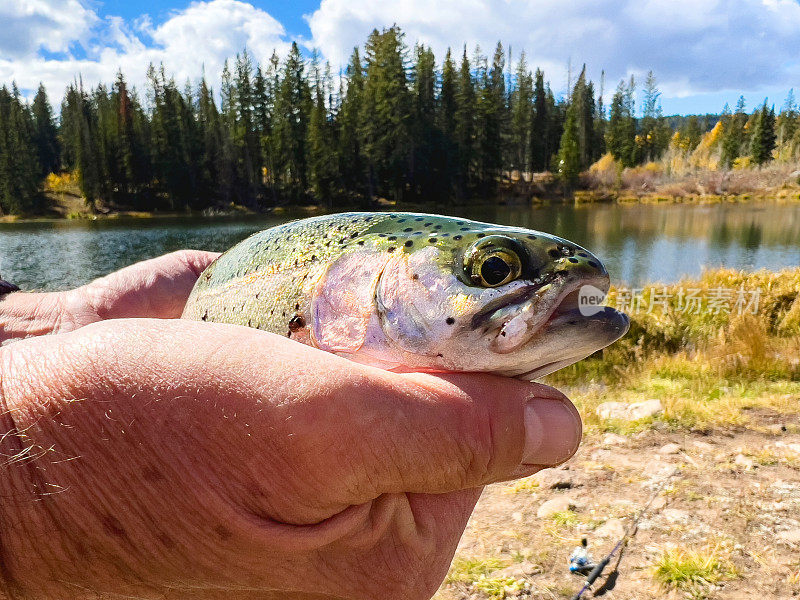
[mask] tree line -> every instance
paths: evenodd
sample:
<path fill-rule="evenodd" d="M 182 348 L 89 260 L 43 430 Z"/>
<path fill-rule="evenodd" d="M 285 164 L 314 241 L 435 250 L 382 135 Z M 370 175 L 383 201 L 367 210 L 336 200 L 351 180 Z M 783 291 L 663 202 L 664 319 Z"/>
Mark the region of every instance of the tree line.
<path fill-rule="evenodd" d="M 203 75 L 198 84 L 180 87 L 163 67 L 149 66 L 144 96 L 129 86 L 121 72 L 113 84 L 86 89 L 78 80 L 66 89 L 57 119 L 43 85 L 29 104 L 14 86 L 0 88 L 0 208 L 9 214 L 36 211 L 43 180 L 49 173 L 74 172 L 82 195 L 92 207 L 100 201 L 137 209 L 197 210 L 234 203 L 257 209 L 286 203 L 321 202 L 333 207 L 369 202 L 378 197 L 425 202 L 490 196 L 506 174 L 552 171 L 569 187 L 576 184 L 578 175 L 608 150 L 624 168 L 659 159 L 676 134 L 661 113 L 660 94 L 652 72 L 644 82 L 640 117 L 636 115 L 636 80 L 619 82 L 608 108 L 603 105 L 603 80 L 598 91 L 583 67 L 563 98 L 555 96 L 541 69 L 531 70 L 523 53 L 509 73 L 510 58 L 500 42 L 490 57 L 463 49 L 459 56 L 448 50 L 440 66 L 428 46 L 407 47 L 399 27 L 373 31 L 363 49 L 355 48 L 345 70 L 336 77 L 314 52 L 306 60 L 295 43 L 283 60 L 275 54 L 264 64 L 255 64 L 246 50 L 225 64 L 217 92 Z M 765 105 L 748 117 L 742 104 L 735 113 L 723 112 L 727 164 L 749 153 L 758 165 L 770 159 L 777 135 L 794 136 L 798 117 L 793 101 L 778 117 Z M 711 123 L 689 118 L 683 121 L 678 134 L 695 146 Z"/>

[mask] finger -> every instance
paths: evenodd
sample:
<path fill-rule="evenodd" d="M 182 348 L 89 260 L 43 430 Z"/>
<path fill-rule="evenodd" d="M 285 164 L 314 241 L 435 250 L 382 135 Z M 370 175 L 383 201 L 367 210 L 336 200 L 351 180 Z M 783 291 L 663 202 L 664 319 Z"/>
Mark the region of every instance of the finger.
<path fill-rule="evenodd" d="M 75 291 L 84 298 L 100 320 L 109 319 L 144 317 L 169 319 L 180 317 L 188 296 L 201 272 L 218 257 L 218 253 L 193 250 L 181 250 L 156 258 L 137 263 L 94 281 Z"/>

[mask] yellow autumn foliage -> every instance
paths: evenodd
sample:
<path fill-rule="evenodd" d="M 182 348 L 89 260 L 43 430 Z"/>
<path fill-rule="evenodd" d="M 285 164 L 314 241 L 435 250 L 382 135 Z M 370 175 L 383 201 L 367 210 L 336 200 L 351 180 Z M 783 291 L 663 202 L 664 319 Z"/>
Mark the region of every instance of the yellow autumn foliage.
<path fill-rule="evenodd" d="M 45 182 L 45 190 L 58 193 L 65 193 L 73 191 L 77 185 L 77 177 L 75 173 L 65 172 L 63 173 L 51 173 L 47 175 Z"/>
<path fill-rule="evenodd" d="M 750 156 L 741 156 L 733 160 L 732 167 L 735 170 L 739 170 L 746 169 L 752 166 L 752 161 Z"/>
<path fill-rule="evenodd" d="M 610 152 L 607 152 L 601 156 L 598 160 L 589 167 L 589 171 L 593 173 L 598 173 L 615 172 L 619 169 L 619 165 Z"/>

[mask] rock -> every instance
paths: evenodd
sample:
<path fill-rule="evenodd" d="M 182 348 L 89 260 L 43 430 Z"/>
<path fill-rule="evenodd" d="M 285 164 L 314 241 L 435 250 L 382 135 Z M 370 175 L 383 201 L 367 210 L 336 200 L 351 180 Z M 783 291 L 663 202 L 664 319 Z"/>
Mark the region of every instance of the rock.
<path fill-rule="evenodd" d="M 650 506 L 650 511 L 656 511 L 660 510 L 666 506 L 667 502 L 666 497 L 662 496 L 657 496 L 652 502 Z"/>
<path fill-rule="evenodd" d="M 521 512 L 517 511 L 512 513 L 512 520 L 516 523 L 521 523 L 523 520 L 523 515 Z"/>
<path fill-rule="evenodd" d="M 604 446 L 610 446 L 627 445 L 629 439 L 624 436 L 618 434 L 612 433 L 606 433 L 603 437 L 601 443 Z"/>
<path fill-rule="evenodd" d="M 690 514 L 688 512 L 678 509 L 668 508 L 664 508 L 660 514 L 668 521 L 673 523 L 680 522 L 689 522 L 691 518 Z"/>
<path fill-rule="evenodd" d="M 659 400 L 654 399 L 646 401 L 629 404 L 618 402 L 608 402 L 600 404 L 596 410 L 596 414 L 603 419 L 615 419 L 625 421 L 634 421 L 654 416 L 662 412 L 663 408 Z"/>
<path fill-rule="evenodd" d="M 642 474 L 648 477 L 648 481 L 641 485 L 648 486 L 660 485 L 666 479 L 676 474 L 679 469 L 677 465 L 666 463 L 667 464 L 655 460 L 648 463 L 647 464 L 642 471 Z"/>
<path fill-rule="evenodd" d="M 742 467 L 746 470 L 752 470 L 756 468 L 755 461 L 751 458 L 747 457 L 740 453 L 734 458 L 734 464 Z"/>
<path fill-rule="evenodd" d="M 592 461 L 616 468 L 641 468 L 641 461 L 631 458 L 620 452 L 601 448 L 594 451 L 589 457 Z"/>
<path fill-rule="evenodd" d="M 668 443 L 660 448 L 658 451 L 659 454 L 666 455 L 671 455 L 679 453 L 681 450 L 680 444 L 676 443 Z"/>
<path fill-rule="evenodd" d="M 713 451 L 715 447 L 711 444 L 703 441 L 696 440 L 692 442 L 693 446 L 702 452 Z"/>
<path fill-rule="evenodd" d="M 766 426 L 767 432 L 773 435 L 781 435 L 787 432 L 787 427 L 783 424 L 770 424 Z"/>
<path fill-rule="evenodd" d="M 562 469 L 545 469 L 533 475 L 532 479 L 537 482 L 541 489 L 568 489 L 573 487 L 574 481 L 570 472 Z"/>
<path fill-rule="evenodd" d="M 800 443 L 790 443 L 779 441 L 774 444 L 775 448 L 780 448 L 791 453 L 796 454 L 800 454 Z"/>
<path fill-rule="evenodd" d="M 621 519 L 610 519 L 597 528 L 593 533 L 593 537 L 605 539 L 619 539 L 623 537 L 625 533 L 625 525 Z"/>
<path fill-rule="evenodd" d="M 558 496 L 546 501 L 540 506 L 537 512 L 537 518 L 546 518 L 560 512 L 564 512 L 575 508 L 575 503 L 569 496 Z"/>
<path fill-rule="evenodd" d="M 778 540 L 787 544 L 792 545 L 796 544 L 800 544 L 800 528 L 796 528 L 785 531 L 779 532 L 777 535 Z"/>
<path fill-rule="evenodd" d="M 541 566 L 535 563 L 528 561 L 523 561 L 523 562 L 511 565 L 502 569 L 492 572 L 492 577 L 508 577 L 516 579 L 523 579 L 526 577 L 543 572 Z"/>

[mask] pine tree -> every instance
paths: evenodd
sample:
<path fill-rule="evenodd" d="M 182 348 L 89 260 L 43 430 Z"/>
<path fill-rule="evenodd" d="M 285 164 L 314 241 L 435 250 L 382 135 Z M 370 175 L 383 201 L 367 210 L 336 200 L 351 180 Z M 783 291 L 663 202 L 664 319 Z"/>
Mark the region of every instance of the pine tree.
<path fill-rule="evenodd" d="M 690 152 L 694 150 L 700 142 L 703 134 L 698 117 L 691 114 L 680 130 L 680 136 L 685 142 L 687 151 Z"/>
<path fill-rule="evenodd" d="M 477 105 L 477 119 L 476 136 L 477 164 L 476 175 L 483 194 L 491 194 L 501 173 L 502 166 L 504 136 L 506 132 L 507 112 L 504 71 L 505 65 L 505 58 L 502 44 L 498 42 L 490 69 L 479 65 L 479 93 Z M 481 65 L 483 59 L 477 63 Z"/>
<path fill-rule="evenodd" d="M 661 93 L 658 88 L 654 73 L 650 70 L 645 81 L 643 105 L 643 114 L 641 124 L 641 147 L 640 152 L 644 161 L 653 161 L 658 159 L 667 148 L 672 132 L 664 123 L 660 99 Z"/>
<path fill-rule="evenodd" d="M 524 172 L 528 170 L 531 160 L 531 144 L 530 131 L 532 123 L 533 87 L 533 79 L 527 65 L 525 54 L 523 51 L 517 66 L 515 80 L 515 86 L 511 94 L 510 108 L 511 112 L 511 145 L 512 149 L 510 167 Z"/>
<path fill-rule="evenodd" d="M 472 187 L 472 173 L 475 156 L 475 130 L 476 92 L 470 64 L 465 47 L 463 53 L 457 81 L 456 94 L 455 131 L 457 170 L 456 180 L 457 184 L 457 196 L 463 198 L 469 195 Z"/>
<path fill-rule="evenodd" d="M 23 104 L 16 86 L 10 91 L 4 85 L 0 90 L 0 209 L 4 212 L 12 214 L 26 214 L 35 208 L 40 180 L 41 169 L 38 162 L 34 120 L 27 106 Z"/>
<path fill-rule="evenodd" d="M 88 96 L 81 84 L 73 84 L 68 87 L 62 107 L 61 118 L 62 146 L 66 149 L 64 163 L 77 173 L 78 184 L 85 201 L 89 207 L 94 208 L 97 200 L 101 198 L 102 192 L 101 174 L 99 168 L 101 162 L 97 145 L 97 116 Z"/>
<path fill-rule="evenodd" d="M 586 69 L 584 65 L 573 89 L 571 99 L 574 107 L 573 116 L 577 130 L 577 137 L 579 152 L 579 165 L 581 169 L 587 168 L 597 156 L 594 145 L 595 119 L 596 106 L 595 106 L 593 85 L 586 80 Z M 564 135 L 568 134 L 565 129 Z"/>
<path fill-rule="evenodd" d="M 458 73 L 449 47 L 443 63 L 441 83 L 437 113 L 437 126 L 441 136 L 442 168 L 442 182 L 446 196 L 458 195 L 459 181 L 458 144 L 456 132 L 457 125 L 458 95 Z"/>
<path fill-rule="evenodd" d="M 775 116 L 774 107 L 770 109 L 767 108 L 767 101 L 765 100 L 761 108 L 753 114 L 755 115 L 754 125 L 752 130 L 750 156 L 755 164 L 761 165 L 772 159 L 772 152 L 775 147 L 776 138 L 775 131 Z"/>
<path fill-rule="evenodd" d="M 795 101 L 793 89 L 790 89 L 784 104 L 776 120 L 776 142 L 779 147 L 782 147 L 790 142 L 794 136 L 798 123 L 798 113 L 797 106 Z"/>
<path fill-rule="evenodd" d="M 633 113 L 634 109 L 633 98 L 635 86 L 632 79 L 630 84 L 626 86 L 624 81 L 620 82 L 612 99 L 606 135 L 606 146 L 616 160 L 620 161 L 623 166 L 629 167 L 636 164 L 636 125 Z"/>
<path fill-rule="evenodd" d="M 204 195 L 205 203 L 222 202 L 229 199 L 229 191 L 224 185 L 231 177 L 228 171 L 231 165 L 225 161 L 224 148 L 224 136 L 221 119 L 212 91 L 203 76 L 198 89 L 196 104 L 198 142 L 200 146 L 200 153 L 197 166 L 200 189 L 206 190 Z"/>
<path fill-rule="evenodd" d="M 369 198 L 379 195 L 391 196 L 396 200 L 402 200 L 411 146 L 411 124 L 412 106 L 406 74 L 406 51 L 402 34 L 396 26 L 379 32 L 373 29 L 366 44 L 366 76 L 363 94 L 361 125 L 361 136 L 365 160 L 369 175 Z"/>
<path fill-rule="evenodd" d="M 441 142 L 436 122 L 436 87 L 435 58 L 431 49 L 418 44 L 415 50 L 415 63 L 412 73 L 413 126 L 411 130 L 412 134 L 412 162 L 410 172 L 411 183 L 416 195 L 423 197 L 429 196 L 436 197 L 441 191 Z"/>
<path fill-rule="evenodd" d="M 277 113 L 277 96 L 280 85 L 280 61 L 277 53 L 273 52 L 271 56 L 263 78 L 263 112 L 260 118 L 261 126 L 260 125 L 261 134 L 260 143 L 264 174 L 264 182 L 267 187 L 272 203 L 276 205 L 279 201 L 278 176 L 277 170 L 279 162 L 278 155 L 278 140 L 276 124 L 278 120 Z"/>
<path fill-rule="evenodd" d="M 722 165 L 727 168 L 731 167 L 734 161 L 746 151 L 745 141 L 746 137 L 745 129 L 747 121 L 747 116 L 745 112 L 745 101 L 743 96 L 740 96 L 734 113 L 727 122 L 723 132 L 721 156 Z"/>
<path fill-rule="evenodd" d="M 565 123 L 558 154 L 558 175 L 569 191 L 573 188 L 577 182 L 581 169 L 580 133 L 578 123 L 578 114 L 582 107 L 574 101 L 567 109 Z"/>
<path fill-rule="evenodd" d="M 330 95 L 328 88 L 329 82 L 321 75 L 316 52 L 312 58 L 311 73 L 313 86 L 312 93 L 313 97 L 307 136 L 309 179 L 314 195 L 328 206 L 332 206 L 333 194 L 338 172 L 335 153 L 336 142 L 331 118 L 328 107 L 328 99 Z"/>
<path fill-rule="evenodd" d="M 339 168 L 344 188 L 356 194 L 362 194 L 365 189 L 365 172 L 362 154 L 361 132 L 362 128 L 360 121 L 361 117 L 364 86 L 364 73 L 358 48 L 354 48 L 350 61 L 346 70 L 347 86 L 342 98 L 338 117 L 339 131 Z"/>
<path fill-rule="evenodd" d="M 293 42 L 289 55 L 285 61 L 276 97 L 275 120 L 276 150 L 276 172 L 282 185 L 284 196 L 295 201 L 305 196 L 308 185 L 307 154 L 307 131 L 312 102 L 310 89 L 305 73 L 305 67 L 297 43 Z"/>
<path fill-rule="evenodd" d="M 36 146 L 39 165 L 42 177 L 59 170 L 59 161 L 60 149 L 57 137 L 57 130 L 51 106 L 48 99 L 44 85 L 40 84 L 31 108 L 34 124 L 34 139 Z"/>
<path fill-rule="evenodd" d="M 554 117 L 553 113 L 554 103 L 551 95 L 545 85 L 543 72 L 537 68 L 534 79 L 533 105 L 530 134 L 531 162 L 531 170 L 537 172 L 548 170 L 550 158 L 553 151 L 554 137 L 553 131 Z"/>
<path fill-rule="evenodd" d="M 597 97 L 596 110 L 597 117 L 595 121 L 593 149 L 594 147 L 593 160 L 596 160 L 606 152 L 605 140 L 606 130 L 606 112 L 604 103 L 605 81 L 605 72 L 601 70 L 600 89 Z"/>

